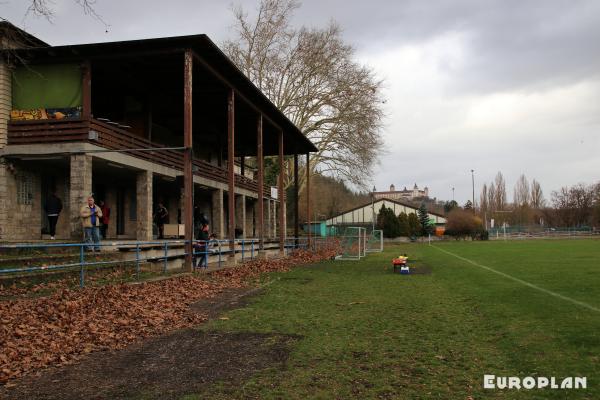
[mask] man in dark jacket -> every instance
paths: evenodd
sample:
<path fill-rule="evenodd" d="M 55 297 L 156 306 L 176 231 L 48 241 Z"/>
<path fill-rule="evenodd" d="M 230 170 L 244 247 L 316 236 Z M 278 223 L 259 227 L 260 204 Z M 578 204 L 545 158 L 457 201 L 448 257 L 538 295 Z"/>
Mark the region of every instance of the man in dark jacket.
<path fill-rule="evenodd" d="M 154 218 L 156 222 L 158 229 L 158 239 L 164 239 L 164 224 L 169 222 L 168 221 L 168 217 L 169 215 L 168 211 L 161 201 L 160 203 L 159 201 L 158 205 Z"/>
<path fill-rule="evenodd" d="M 193 248 L 194 257 L 193 258 L 194 268 L 208 267 L 207 251 L 208 247 L 207 247 L 209 239 L 209 228 L 208 221 L 203 214 L 200 220 L 201 227 L 197 236 L 197 242 L 195 242 Z"/>
<path fill-rule="evenodd" d="M 46 214 L 48 218 L 49 224 L 49 228 L 51 239 L 54 240 L 56 232 L 56 227 L 60 212 L 62 211 L 62 202 L 60 198 L 56 195 L 56 191 L 54 189 L 50 194 L 46 200 L 45 209 Z"/>

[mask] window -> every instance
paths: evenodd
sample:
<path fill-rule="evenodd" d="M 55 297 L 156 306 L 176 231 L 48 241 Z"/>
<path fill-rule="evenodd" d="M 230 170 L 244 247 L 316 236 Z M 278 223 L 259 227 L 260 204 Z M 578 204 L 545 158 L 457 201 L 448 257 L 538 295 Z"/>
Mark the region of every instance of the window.
<path fill-rule="evenodd" d="M 29 205 L 33 204 L 34 188 L 34 176 L 30 173 L 24 172 L 20 172 L 17 176 L 17 200 L 18 204 Z"/>

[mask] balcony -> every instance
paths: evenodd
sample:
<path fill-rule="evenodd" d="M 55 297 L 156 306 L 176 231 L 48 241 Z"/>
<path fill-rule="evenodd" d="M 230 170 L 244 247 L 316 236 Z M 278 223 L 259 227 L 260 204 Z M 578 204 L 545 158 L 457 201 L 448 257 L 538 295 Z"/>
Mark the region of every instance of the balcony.
<path fill-rule="evenodd" d="M 128 155 L 177 170 L 183 172 L 183 154 L 176 150 L 164 150 L 148 151 L 143 149 L 164 148 L 165 146 L 134 135 L 126 130 L 108 123 L 93 118 L 91 119 L 37 120 L 21 121 L 10 121 L 8 125 L 8 145 L 50 144 L 69 143 L 89 143 L 110 150 L 127 150 Z M 227 170 L 202 160 L 194 160 L 194 175 L 222 183 L 228 184 Z M 254 192 L 258 192 L 258 186 L 257 182 L 244 176 L 235 173 L 235 186 Z M 264 194 L 265 198 L 270 198 L 270 187 L 265 185 Z"/>

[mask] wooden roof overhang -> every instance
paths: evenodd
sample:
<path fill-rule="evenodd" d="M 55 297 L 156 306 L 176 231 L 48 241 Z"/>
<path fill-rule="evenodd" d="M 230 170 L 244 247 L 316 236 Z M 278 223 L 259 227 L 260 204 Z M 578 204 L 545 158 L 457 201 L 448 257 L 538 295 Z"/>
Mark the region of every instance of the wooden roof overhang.
<path fill-rule="evenodd" d="M 108 112 L 113 100 L 126 93 L 134 93 L 142 97 L 147 97 L 153 109 L 153 119 L 179 133 L 183 141 L 183 67 L 184 53 L 190 49 L 193 54 L 193 87 L 192 91 L 193 129 L 194 141 L 199 141 L 207 146 L 226 148 L 227 138 L 227 96 L 231 89 L 235 92 L 235 156 L 256 156 L 257 120 L 259 115 L 263 115 L 263 155 L 268 156 L 278 155 L 278 134 L 283 131 L 284 155 L 305 154 L 318 150 L 304 135 L 234 64 L 205 34 L 198 35 L 88 44 L 30 48 L 18 50 L 21 59 L 32 65 L 45 63 L 90 62 L 92 70 L 92 111 L 95 117 L 102 117 L 103 112 Z"/>

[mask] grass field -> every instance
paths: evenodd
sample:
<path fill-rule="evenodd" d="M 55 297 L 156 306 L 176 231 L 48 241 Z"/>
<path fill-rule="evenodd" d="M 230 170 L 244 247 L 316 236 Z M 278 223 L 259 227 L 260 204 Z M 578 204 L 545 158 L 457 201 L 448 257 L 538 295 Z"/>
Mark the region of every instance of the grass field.
<path fill-rule="evenodd" d="M 360 262 L 334 261 L 267 277 L 273 281 L 251 305 L 227 313 L 226 318 L 203 328 L 235 332 L 248 331 L 300 335 L 293 347 L 285 368 L 272 368 L 262 372 L 240 386 L 233 387 L 224 382 L 188 399 L 246 397 L 269 398 L 363 398 L 438 399 L 496 398 L 507 399 L 600 399 L 600 313 L 593 309 L 600 309 L 600 240 L 574 240 L 567 241 L 471 242 L 442 243 L 435 246 L 410 244 L 388 247 L 383 254 L 372 254 Z M 482 387 L 484 374 L 503 376 L 545 376 L 549 377 L 586 376 L 588 388 L 584 390 L 489 390 Z M 407 276 L 393 275 L 390 269 L 391 257 L 405 252 L 419 265 L 431 266 L 432 274 Z M 516 281 L 446 253 L 450 252 L 521 280 Z M 552 294 L 528 286 L 521 281 L 532 284 Z"/>

